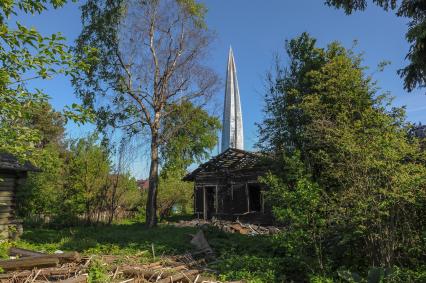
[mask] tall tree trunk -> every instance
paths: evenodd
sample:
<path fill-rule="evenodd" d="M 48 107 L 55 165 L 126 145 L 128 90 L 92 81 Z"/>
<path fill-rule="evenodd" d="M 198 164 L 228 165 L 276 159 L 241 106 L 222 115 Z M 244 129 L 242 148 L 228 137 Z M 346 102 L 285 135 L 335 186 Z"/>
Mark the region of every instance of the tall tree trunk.
<path fill-rule="evenodd" d="M 156 226 L 158 221 L 157 212 L 157 198 L 158 176 L 158 167 L 159 163 L 158 150 L 158 128 L 154 126 L 152 131 L 151 148 L 151 159 L 149 179 L 149 185 L 147 202 L 146 209 L 146 224 L 148 227 L 152 227 Z"/>

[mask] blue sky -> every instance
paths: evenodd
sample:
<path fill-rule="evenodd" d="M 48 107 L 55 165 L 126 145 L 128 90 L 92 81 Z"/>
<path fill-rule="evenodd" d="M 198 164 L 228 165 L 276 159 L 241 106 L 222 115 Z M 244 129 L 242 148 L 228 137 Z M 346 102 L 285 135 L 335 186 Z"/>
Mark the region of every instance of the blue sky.
<path fill-rule="evenodd" d="M 364 65 L 370 68 L 368 73 L 374 73 L 379 62 L 387 59 L 393 63 L 382 72 L 374 75 L 382 91 L 389 91 L 395 97 L 394 106 L 406 105 L 408 121 L 426 123 L 426 98 L 425 91 L 418 91 L 408 94 L 403 89 L 403 83 L 395 71 L 405 65 L 405 56 L 409 47 L 404 36 L 407 29 L 407 19 L 397 18 L 393 13 L 384 11 L 372 5 L 364 12 L 358 12 L 350 16 L 345 15 L 342 11 L 325 6 L 322 0 L 299 0 L 295 1 L 283 0 L 205 0 L 208 10 L 207 21 L 208 27 L 216 32 L 217 37 L 212 47 L 211 56 L 208 63 L 223 79 L 225 75 L 228 48 L 232 45 L 236 61 L 243 113 L 246 149 L 251 149 L 258 138 L 255 123 L 262 121 L 262 114 L 265 72 L 271 68 L 274 54 L 282 55 L 285 64 L 284 41 L 292 38 L 307 30 L 316 39 L 321 47 L 330 42 L 337 40 L 347 47 L 351 47 L 354 40 L 359 41 L 356 50 L 364 53 Z M 39 16 L 18 17 L 20 21 L 28 25 L 33 25 L 46 34 L 61 31 L 71 45 L 80 32 L 81 25 L 78 4 L 72 3 L 61 9 L 47 12 Z M 69 79 L 60 77 L 47 81 L 32 82 L 32 85 L 42 88 L 51 96 L 54 107 L 60 109 L 76 101 Z M 147 170 L 147 161 L 143 157 L 134 164 L 133 174 L 138 177 L 145 177 Z M 77 137 L 86 134 L 90 127 L 79 127 L 70 123 L 66 128 L 70 137 Z M 224 90 L 218 93 L 219 100 L 223 100 Z"/>

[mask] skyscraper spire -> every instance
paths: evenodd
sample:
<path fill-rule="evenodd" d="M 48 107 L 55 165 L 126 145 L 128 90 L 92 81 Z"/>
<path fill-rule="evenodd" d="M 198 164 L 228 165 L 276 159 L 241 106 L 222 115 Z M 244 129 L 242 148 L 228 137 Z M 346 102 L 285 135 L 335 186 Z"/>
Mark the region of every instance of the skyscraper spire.
<path fill-rule="evenodd" d="M 222 143 L 222 152 L 230 148 L 244 149 L 243 132 L 243 128 L 242 115 L 239 91 L 236 68 L 233 54 L 232 47 L 230 47 L 227 66 L 227 71 L 225 95 L 224 108 L 223 120 Z"/>

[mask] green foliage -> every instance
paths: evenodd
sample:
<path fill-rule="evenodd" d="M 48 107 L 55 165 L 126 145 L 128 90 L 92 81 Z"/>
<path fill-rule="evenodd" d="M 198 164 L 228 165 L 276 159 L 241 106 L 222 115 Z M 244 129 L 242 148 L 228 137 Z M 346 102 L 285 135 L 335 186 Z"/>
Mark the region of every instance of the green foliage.
<path fill-rule="evenodd" d="M 212 35 L 204 26 L 205 7 L 194 0 L 116 1 L 89 0 L 82 7 L 83 30 L 78 38 L 75 53 L 80 57 L 86 58 L 88 54 L 95 53 L 96 60 L 88 60 L 90 67 L 80 72 L 73 80 L 77 95 L 82 98 L 84 106 L 96 112 L 96 123 L 100 132 L 118 128 L 130 136 L 139 134 L 147 139 L 146 147 L 150 153 L 150 179 L 146 208 L 147 226 L 157 225 L 156 202 L 160 164 L 159 151 L 161 146 L 173 139 L 174 128 L 164 128 L 166 117 L 173 114 L 173 105 L 189 102 L 203 106 L 215 92 L 218 80 L 213 70 L 205 65 L 203 61 L 211 41 Z M 185 130 L 186 125 L 179 125 L 178 129 Z"/>
<path fill-rule="evenodd" d="M 188 168 L 191 164 L 201 162 L 209 156 L 211 151 L 215 146 L 217 142 L 217 132 L 220 127 L 220 123 L 217 117 L 211 116 L 204 110 L 199 107 L 194 106 L 191 102 L 184 102 L 180 104 L 173 104 L 167 107 L 166 111 L 171 112 L 163 121 L 163 128 L 166 133 L 165 136 L 171 135 L 160 148 L 163 164 L 159 181 L 157 205 L 159 214 L 161 219 L 169 217 L 174 213 L 185 214 L 192 212 L 193 184 L 181 180 Z"/>
<path fill-rule="evenodd" d="M 209 157 L 211 151 L 217 143 L 218 130 L 220 129 L 221 125 L 217 117 L 212 116 L 207 112 L 201 108 L 196 106 L 189 102 L 185 102 L 180 104 L 174 104 L 168 107 L 166 111 L 170 111 L 170 113 L 163 121 L 163 127 L 167 133 L 171 138 L 167 138 L 165 143 L 160 148 L 163 161 L 162 176 L 167 176 L 169 171 L 174 173 L 179 172 L 183 175 L 189 166 L 194 163 L 199 163 Z"/>
<path fill-rule="evenodd" d="M 400 4 L 395 14 L 400 17 L 405 17 L 410 19 L 406 36 L 407 41 L 411 44 L 410 49 L 406 57 L 410 61 L 408 65 L 402 69 L 398 71 L 399 75 L 404 78 L 404 86 L 408 91 L 412 91 L 417 87 L 423 88 L 426 87 L 426 5 L 424 1 L 414 0 L 403 0 Z M 344 9 L 347 14 L 351 14 L 353 11 L 360 10 L 365 10 L 367 6 L 367 0 L 325 0 L 327 5 Z M 386 10 L 395 10 L 397 7 L 397 0 L 374 0 L 372 2 Z"/>
<path fill-rule="evenodd" d="M 67 163 L 67 169 L 65 173 L 65 189 L 62 196 L 63 205 L 62 214 L 72 216 L 80 215 L 85 213 L 88 220 L 93 216 L 91 214 L 96 212 L 96 210 L 99 206 L 99 202 L 103 202 L 103 196 L 105 186 L 110 170 L 110 163 L 108 155 L 105 149 L 101 146 L 96 144 L 97 136 L 93 135 L 85 139 L 76 140 L 71 142 L 70 149 L 71 154 L 68 158 Z"/>
<path fill-rule="evenodd" d="M 171 216 L 173 214 L 185 214 L 192 213 L 193 209 L 193 184 L 191 183 L 182 181 L 182 174 L 174 172 L 169 172 L 167 176 L 161 176 L 159 181 L 158 196 L 157 202 L 158 204 L 157 208 L 161 220 Z"/>
<path fill-rule="evenodd" d="M 194 67 L 200 63 L 201 52 L 208 44 L 210 36 L 205 29 L 204 19 L 206 11 L 205 5 L 195 0 L 171 0 L 132 2 L 120 0 L 111 1 L 89 0 L 82 5 L 83 30 L 78 38 L 74 54 L 89 64 L 86 69 L 80 69 L 78 75 L 74 76 L 72 81 L 78 96 L 82 98 L 83 104 L 94 116 L 99 131 L 107 130 L 108 126 L 124 129 L 130 136 L 141 132 L 145 133 L 156 122 L 159 128 L 163 116 L 168 116 L 165 107 L 193 100 L 200 96 L 207 96 L 211 94 L 212 84 L 210 70 L 200 65 L 200 69 Z M 174 77 L 183 75 L 192 77 L 182 85 L 176 81 Z M 137 20 L 142 14 L 151 21 L 141 22 Z M 198 82 L 193 79 L 202 74 L 204 81 Z M 150 35 L 152 37 L 153 51 L 148 45 Z M 154 120 L 154 112 L 159 112 L 160 119 Z M 171 92 L 159 98 L 161 91 Z M 189 90 L 200 86 L 200 92 Z M 163 56 L 163 52 L 170 53 L 170 57 Z M 101 99 L 108 97 L 108 104 Z M 150 23 L 153 19 L 152 34 Z M 133 44 L 137 50 L 131 51 Z M 140 63 L 145 67 L 135 67 Z M 190 62 L 196 64 L 187 67 Z M 188 32 L 195 32 L 190 37 Z M 162 88 L 162 83 L 169 86 Z M 152 56 L 152 51 L 157 55 Z M 161 15 L 161 20 L 157 19 Z"/>
<path fill-rule="evenodd" d="M 43 148 L 49 144 L 53 144 L 60 145 L 63 141 L 65 129 L 65 118 L 60 112 L 53 110 L 52 106 L 47 102 L 43 102 L 41 103 L 33 104 L 29 112 L 29 121 L 27 122 L 29 127 L 39 132 L 41 140 L 40 139 L 40 144 L 37 145 L 38 148 Z"/>
<path fill-rule="evenodd" d="M 195 0 L 177 0 L 175 1 L 184 8 L 193 18 L 196 24 L 201 27 L 206 27 L 205 20 L 205 16 L 207 12 L 207 9 L 205 5 Z"/>
<path fill-rule="evenodd" d="M 287 226 L 286 232 L 277 237 L 277 245 L 283 248 L 294 261 L 310 267 L 312 273 L 333 273 L 341 267 L 350 267 L 362 272 L 373 266 L 392 267 L 403 258 L 404 265 L 416 269 L 421 263 L 422 256 L 419 251 L 424 247 L 424 220 L 421 216 L 424 212 L 426 197 L 425 182 L 426 172 L 424 156 L 418 140 L 409 137 L 403 109 L 391 108 L 387 95 L 379 95 L 374 84 L 361 65 L 362 58 L 337 43 L 330 43 L 327 48 L 318 48 L 314 39 L 305 33 L 299 37 L 288 42 L 286 48 L 291 62 L 286 70 L 277 64 L 277 74 L 269 76 L 270 86 L 267 96 L 266 118 L 260 127 L 261 145 L 276 160 L 274 172 L 264 180 L 271 189 L 269 197 L 276 218 Z"/>
<path fill-rule="evenodd" d="M 58 229 L 25 228 L 22 238 L 12 245 L 19 247 L 51 253 L 56 250 L 71 251 L 78 251 L 85 255 L 95 255 L 110 254 L 120 256 L 127 262 L 130 256 L 138 256 L 140 262 L 144 263 L 153 261 L 151 253 L 152 245 L 154 246 L 156 254 L 165 256 L 181 254 L 191 249 L 189 234 L 194 234 L 198 228 L 183 227 L 183 228 L 161 224 L 156 228 L 148 229 L 141 223 L 128 222 L 107 226 L 80 226 Z M 232 281 L 245 279 L 249 282 L 262 282 L 266 283 L 277 282 L 319 282 L 323 283 L 336 282 L 345 282 L 336 272 L 328 276 L 319 274 L 313 275 L 310 266 L 305 266 L 291 258 L 287 257 L 285 250 L 275 244 L 276 240 L 272 237 L 258 236 L 250 236 L 224 233 L 214 228 L 209 228 L 204 232 L 209 243 L 218 256 L 218 260 L 209 267 L 219 272 L 222 280 Z M 424 268 L 410 270 L 406 268 L 392 268 L 393 272 L 392 282 L 424 282 L 426 272 Z M 362 274 L 360 278 L 367 278 L 367 272 Z"/>
<path fill-rule="evenodd" d="M 161 225 L 157 228 L 153 229 L 147 229 L 143 223 L 127 222 L 125 223 L 114 223 L 111 225 L 85 226 L 77 226 L 60 229 L 26 228 L 20 240 L 15 243 L 16 246 L 45 252 L 52 253 L 56 250 L 71 251 L 77 251 L 87 255 L 93 254 L 98 255 L 106 254 L 127 256 L 132 255 L 140 256 L 142 260 L 151 260 L 151 251 L 153 243 L 157 255 L 168 255 L 181 254 L 191 249 L 188 234 L 195 234 L 196 228 L 178 228 L 173 226 Z"/>
<path fill-rule="evenodd" d="M 1 240 L 0 243 L 0 258 L 3 259 L 9 259 L 9 255 L 8 253 L 10 246 L 11 248 L 11 243 L 9 241 L 5 240 Z M 1 274 L 3 272 L 1 271 L 0 271 Z"/>
<path fill-rule="evenodd" d="M 333 279 L 325 276 L 318 275 L 314 275 L 310 278 L 309 282 L 314 283 L 332 283 L 334 282 Z"/>
<path fill-rule="evenodd" d="M 47 223 L 52 222 L 59 224 L 67 224 L 84 219 L 88 222 L 97 222 L 100 214 L 108 214 L 109 223 L 113 221 L 118 212 L 116 208 L 131 209 L 140 204 L 141 198 L 135 179 L 125 172 L 113 172 L 110 157 L 110 152 L 103 146 L 98 143 L 96 134 L 89 137 L 71 141 L 67 149 L 62 144 L 50 143 L 40 150 L 39 157 L 36 164 L 42 171 L 29 174 L 27 182 L 17 193 L 17 202 L 18 214 L 29 222 Z"/>
<path fill-rule="evenodd" d="M 17 191 L 17 204 L 18 213 L 21 217 L 28 218 L 37 216 L 50 217 L 59 213 L 62 209 L 59 204 L 61 200 L 61 195 L 63 191 L 64 182 L 65 162 L 63 156 L 61 156 L 61 151 L 56 144 L 49 144 L 48 146 L 41 150 L 37 162 L 37 166 L 43 171 L 39 172 L 30 173 L 23 187 Z"/>
<path fill-rule="evenodd" d="M 70 54 L 69 49 L 65 44 L 65 39 L 59 32 L 45 37 L 34 28 L 28 28 L 12 19 L 20 13 L 39 14 L 46 10 L 49 6 L 56 8 L 63 6 L 67 1 L 63 0 L 8 0 L 0 2 L 0 129 L 0 150 L 12 153 L 23 159 L 28 159 L 37 146 L 42 142 L 41 138 L 40 129 L 29 126 L 34 109 L 43 104 L 46 108 L 47 95 L 40 90 L 29 90 L 26 84 L 29 80 L 42 79 L 47 79 L 58 74 L 74 75 L 76 70 L 85 68 L 85 64 Z M 38 159 L 33 156 L 33 160 Z"/>
<path fill-rule="evenodd" d="M 94 258 L 90 263 L 88 270 L 88 274 L 89 274 L 88 278 L 88 282 L 91 283 L 105 283 L 110 282 L 110 277 L 108 274 L 107 265 L 100 260 L 101 259 Z"/>
<path fill-rule="evenodd" d="M 216 267 L 221 270 L 225 270 L 228 271 L 220 275 L 220 280 L 227 281 L 233 280 L 237 280 L 242 278 L 252 283 L 267 282 L 276 282 L 278 277 L 279 262 L 266 258 L 254 256 L 234 256 L 230 254 L 223 254 L 221 258 L 225 258 L 224 260 L 215 266 Z"/>

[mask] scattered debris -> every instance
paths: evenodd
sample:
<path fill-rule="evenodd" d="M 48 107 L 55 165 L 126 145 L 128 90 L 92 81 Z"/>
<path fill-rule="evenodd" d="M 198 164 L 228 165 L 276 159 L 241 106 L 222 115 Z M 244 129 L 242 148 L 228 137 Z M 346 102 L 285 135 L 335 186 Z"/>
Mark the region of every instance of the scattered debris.
<path fill-rule="evenodd" d="M 71 283 L 80 283 L 87 282 L 89 275 L 90 266 L 94 259 L 93 257 L 82 257 L 78 252 L 67 252 L 55 254 L 46 254 L 18 248 L 11 248 L 8 254 L 21 258 L 0 261 L 0 265 L 6 273 L 0 274 L 0 283 L 54 282 Z M 208 269 L 204 258 L 200 260 L 195 260 L 189 253 L 182 256 L 164 257 L 159 258 L 157 262 L 144 264 L 140 264 L 140 259 L 136 256 L 126 257 L 123 261 L 123 257 L 109 255 L 99 256 L 99 260 L 105 263 L 110 281 L 124 283 L 130 282 L 134 283 L 141 282 L 175 283 L 220 283 L 210 278 L 205 274 Z M 194 236 L 192 243 L 203 250 L 208 253 L 213 253 L 204 236 L 202 230 Z"/>
<path fill-rule="evenodd" d="M 199 231 L 195 234 L 190 242 L 197 250 L 197 253 L 202 254 L 204 254 L 206 259 L 211 260 L 215 259 L 215 255 L 211 247 L 207 241 L 202 230 L 197 230 Z"/>
<path fill-rule="evenodd" d="M 280 228 L 273 226 L 264 226 L 253 224 L 246 223 L 242 223 L 238 220 L 234 222 L 230 221 L 220 220 L 214 218 L 210 221 L 200 219 L 196 219 L 187 221 L 182 220 L 176 223 L 169 223 L 172 225 L 179 227 L 201 227 L 206 225 L 215 227 L 225 232 L 230 233 L 237 233 L 247 235 L 271 235 L 279 233 L 281 231 Z"/>

